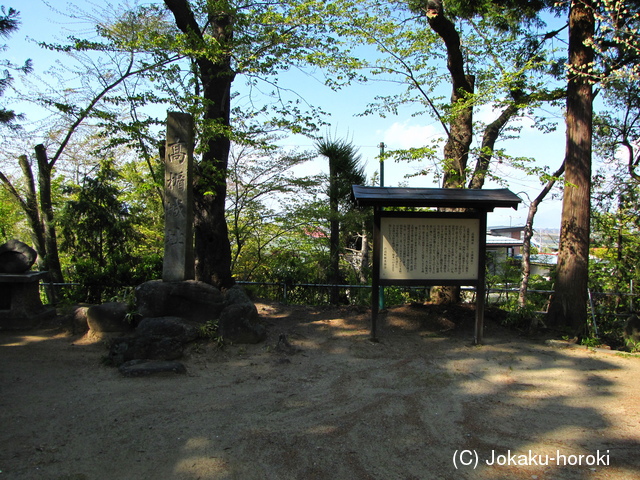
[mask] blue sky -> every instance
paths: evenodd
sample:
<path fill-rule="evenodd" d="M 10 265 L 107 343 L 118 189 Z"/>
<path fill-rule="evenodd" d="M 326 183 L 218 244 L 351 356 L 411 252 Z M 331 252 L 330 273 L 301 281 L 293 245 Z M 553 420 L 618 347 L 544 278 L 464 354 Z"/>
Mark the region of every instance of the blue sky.
<path fill-rule="evenodd" d="M 385 143 L 387 149 L 417 147 L 424 146 L 428 139 L 442 137 L 442 129 L 432 117 L 412 117 L 409 110 L 401 110 L 399 115 L 382 118 L 376 116 L 362 117 L 357 116 L 381 89 L 389 93 L 394 86 L 371 81 L 368 85 L 355 85 L 338 92 L 331 91 L 318 80 L 292 73 L 290 77 L 281 79 L 281 83 L 290 82 L 301 95 L 331 114 L 331 126 L 325 132 L 341 138 L 348 138 L 357 147 L 367 165 L 367 173 L 370 177 L 380 167 L 377 158 L 380 142 Z M 1 1 L 6 8 L 13 7 L 21 12 L 22 26 L 12 37 L 2 42 L 8 45 L 8 50 L 3 53 L 4 57 L 20 64 L 26 58 L 33 58 L 36 74 L 42 74 L 51 63 L 53 54 L 41 50 L 30 39 L 49 41 L 62 40 L 69 31 L 86 30 L 87 26 L 69 19 L 52 11 L 43 0 Z M 534 157 L 539 165 L 547 165 L 553 172 L 560 164 L 564 154 L 564 126 L 560 120 L 558 132 L 543 134 L 532 128 L 531 124 L 525 120 L 520 139 L 507 141 L 497 147 L 505 147 L 510 155 Z M 488 225 L 514 225 L 523 224 L 527 215 L 528 195 L 532 200 L 542 188 L 537 180 L 501 166 L 500 172 L 507 180 L 509 189 L 521 196 L 525 203 L 516 211 L 509 209 L 498 209 L 489 215 Z M 405 176 L 425 166 L 417 164 L 395 163 L 389 160 L 385 165 L 385 186 L 396 186 L 404 183 L 414 187 L 438 187 L 426 177 L 406 179 Z M 541 207 L 535 221 L 535 228 L 559 228 L 561 208 L 561 201 L 548 199 Z M 89 10 L 96 4 L 100 9 L 107 2 L 80 0 L 69 2 L 58 1 L 51 2 L 57 9 L 66 10 L 68 3 L 85 6 Z M 313 142 L 306 138 L 292 137 L 283 144 L 303 148 L 312 148 Z M 325 160 L 319 159 L 313 162 L 313 168 L 326 170 Z M 486 188 L 503 188 L 495 184 L 488 184 Z M 489 112 L 477 112 L 476 118 Z M 551 112 L 557 116 L 561 112 Z"/>

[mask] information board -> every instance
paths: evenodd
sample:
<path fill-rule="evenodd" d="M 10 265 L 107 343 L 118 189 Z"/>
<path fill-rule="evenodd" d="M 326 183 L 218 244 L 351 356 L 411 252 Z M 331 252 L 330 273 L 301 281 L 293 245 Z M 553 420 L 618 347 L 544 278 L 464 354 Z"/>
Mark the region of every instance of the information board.
<path fill-rule="evenodd" d="M 383 216 L 380 220 L 380 231 L 382 238 L 382 249 L 380 263 L 380 280 L 478 280 L 479 269 L 480 220 L 476 218 L 447 218 L 403 217 Z"/>

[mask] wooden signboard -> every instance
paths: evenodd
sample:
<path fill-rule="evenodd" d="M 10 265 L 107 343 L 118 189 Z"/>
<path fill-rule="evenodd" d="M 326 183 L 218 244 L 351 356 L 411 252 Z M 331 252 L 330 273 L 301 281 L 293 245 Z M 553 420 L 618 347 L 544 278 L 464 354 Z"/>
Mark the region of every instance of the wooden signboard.
<path fill-rule="evenodd" d="M 376 329 L 381 287 L 393 285 L 447 285 L 474 286 L 476 291 L 476 317 L 474 343 L 481 343 L 483 334 L 485 291 L 486 213 L 497 207 L 510 207 L 515 209 L 521 200 L 507 189 L 488 190 L 371 187 L 353 185 L 352 190 L 354 199 L 359 206 L 374 206 L 374 233 L 372 295 L 372 339 L 376 340 Z M 386 211 L 384 207 L 429 207 L 464 210 L 464 213 L 446 211 L 426 212 Z"/>

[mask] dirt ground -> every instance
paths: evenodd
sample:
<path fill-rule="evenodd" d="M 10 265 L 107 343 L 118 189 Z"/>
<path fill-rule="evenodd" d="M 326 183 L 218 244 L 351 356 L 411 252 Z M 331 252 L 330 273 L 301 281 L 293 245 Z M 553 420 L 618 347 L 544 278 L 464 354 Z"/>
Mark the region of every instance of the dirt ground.
<path fill-rule="evenodd" d="M 126 379 L 114 368 L 103 365 L 105 344 L 67 335 L 52 327 L 32 332 L 0 332 L 0 479 L 43 479 L 66 480 L 99 479 L 241 479 L 343 479 L 347 480 L 468 479 L 640 479 L 640 357 L 577 348 L 561 348 L 499 328 L 488 319 L 484 346 L 472 346 L 472 311 L 411 306 L 393 308 L 380 317 L 378 344 L 369 340 L 369 312 L 353 308 L 332 309 L 258 304 L 270 335 L 267 341 L 258 345 L 231 345 L 221 349 L 212 344 L 195 344 L 184 361 L 188 374 Z M 293 348 L 277 348 L 279 335 L 284 334 Z"/>

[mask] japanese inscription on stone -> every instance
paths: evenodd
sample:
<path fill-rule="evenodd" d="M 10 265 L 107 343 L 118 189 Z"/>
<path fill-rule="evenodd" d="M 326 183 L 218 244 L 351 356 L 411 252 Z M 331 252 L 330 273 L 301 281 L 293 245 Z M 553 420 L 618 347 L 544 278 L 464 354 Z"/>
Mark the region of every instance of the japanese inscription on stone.
<path fill-rule="evenodd" d="M 380 272 L 380 279 L 413 280 L 462 280 L 478 279 L 479 223 L 478 219 L 381 217 L 382 253 Z"/>
<path fill-rule="evenodd" d="M 193 278 L 194 261 L 193 254 L 193 210 L 192 187 L 193 153 L 193 118 L 187 114 L 169 112 L 167 119 L 167 133 L 165 157 L 165 248 L 163 268 L 163 281 L 181 281 Z"/>

